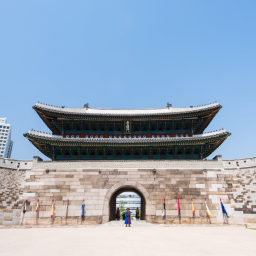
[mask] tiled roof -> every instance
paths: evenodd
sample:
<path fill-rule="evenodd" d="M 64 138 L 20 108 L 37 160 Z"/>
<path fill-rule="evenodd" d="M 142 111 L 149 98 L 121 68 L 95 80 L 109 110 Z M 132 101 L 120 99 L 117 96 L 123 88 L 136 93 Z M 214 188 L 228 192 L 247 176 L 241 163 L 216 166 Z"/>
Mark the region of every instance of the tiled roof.
<path fill-rule="evenodd" d="M 159 108 L 145 109 L 108 109 L 86 108 L 65 108 L 46 105 L 41 103 L 37 103 L 33 108 L 36 109 L 50 112 L 54 113 L 70 115 L 82 115 L 95 116 L 93 115 L 102 116 L 137 116 L 160 115 L 171 115 L 184 114 L 195 113 L 215 109 L 221 108 L 221 105 L 219 103 L 215 103 L 207 105 L 195 107 L 176 108 L 174 107 Z"/>
<path fill-rule="evenodd" d="M 184 141 L 185 142 L 202 140 L 220 137 L 224 135 L 230 136 L 229 135 L 231 134 L 225 130 L 221 130 L 215 132 L 207 133 L 199 135 L 195 135 L 192 137 L 168 137 L 142 138 L 135 138 L 132 136 L 127 136 L 127 138 L 114 138 L 63 138 L 62 136 L 52 135 L 34 131 L 29 131 L 29 133 L 23 135 L 26 137 L 28 137 L 27 136 L 45 140 L 64 142 L 77 143 L 77 142 L 81 143 L 92 143 L 90 142 L 106 144 L 105 143 L 111 144 L 111 143 L 115 144 L 122 143 L 144 143 L 165 142 L 180 142 Z"/>

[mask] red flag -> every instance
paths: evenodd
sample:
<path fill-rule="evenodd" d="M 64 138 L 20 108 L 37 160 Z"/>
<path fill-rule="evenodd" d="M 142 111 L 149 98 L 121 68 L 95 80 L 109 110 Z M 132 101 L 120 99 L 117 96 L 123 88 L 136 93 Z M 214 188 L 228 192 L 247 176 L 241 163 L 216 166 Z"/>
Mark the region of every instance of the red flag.
<path fill-rule="evenodd" d="M 39 207 L 38 209 L 39 198 L 37 202 L 36 213 L 38 213 Z"/>
<path fill-rule="evenodd" d="M 54 208 L 54 199 L 52 199 L 51 212 L 51 218 L 53 218 Z"/>
<path fill-rule="evenodd" d="M 179 197 L 178 200 L 178 214 L 180 217 L 180 210 Z"/>

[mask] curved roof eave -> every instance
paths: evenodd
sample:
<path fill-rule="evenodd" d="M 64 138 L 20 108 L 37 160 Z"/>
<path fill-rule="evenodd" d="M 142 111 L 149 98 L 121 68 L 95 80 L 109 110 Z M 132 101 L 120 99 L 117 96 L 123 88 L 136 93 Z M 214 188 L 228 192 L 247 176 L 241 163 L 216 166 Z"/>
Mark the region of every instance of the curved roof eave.
<path fill-rule="evenodd" d="M 219 103 L 215 103 L 203 106 L 195 107 L 176 108 L 172 107 L 147 109 L 108 109 L 86 108 L 62 108 L 51 106 L 46 105 L 38 103 L 32 108 L 39 111 L 45 111 L 50 113 L 66 115 L 85 116 L 121 116 L 125 117 L 140 116 L 144 116 L 167 115 L 174 115 L 189 114 L 201 112 L 211 110 L 217 109 L 223 107 Z"/>
<path fill-rule="evenodd" d="M 64 138 L 61 136 L 46 134 L 38 132 L 32 131 L 27 132 L 29 133 L 24 134 L 25 137 L 30 138 L 39 139 L 58 143 L 59 142 L 74 144 L 79 143 L 87 143 L 110 144 L 133 144 L 140 143 L 171 142 L 175 142 L 179 143 L 182 142 L 187 143 L 195 141 L 204 141 L 208 139 L 212 139 L 225 136 L 230 136 L 231 134 L 225 130 L 220 130 L 220 131 L 198 135 L 194 135 L 193 137 L 176 137 L 154 138 Z"/>

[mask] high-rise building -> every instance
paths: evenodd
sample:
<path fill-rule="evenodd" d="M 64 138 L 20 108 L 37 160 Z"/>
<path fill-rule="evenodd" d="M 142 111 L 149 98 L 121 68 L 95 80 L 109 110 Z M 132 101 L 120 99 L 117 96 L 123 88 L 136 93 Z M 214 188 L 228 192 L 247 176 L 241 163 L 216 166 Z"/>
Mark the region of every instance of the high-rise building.
<path fill-rule="evenodd" d="M 12 149 L 13 145 L 13 141 L 11 139 L 11 124 L 7 124 L 6 122 L 6 118 L 0 118 L 0 157 L 6 158 L 10 158 L 11 156 Z"/>

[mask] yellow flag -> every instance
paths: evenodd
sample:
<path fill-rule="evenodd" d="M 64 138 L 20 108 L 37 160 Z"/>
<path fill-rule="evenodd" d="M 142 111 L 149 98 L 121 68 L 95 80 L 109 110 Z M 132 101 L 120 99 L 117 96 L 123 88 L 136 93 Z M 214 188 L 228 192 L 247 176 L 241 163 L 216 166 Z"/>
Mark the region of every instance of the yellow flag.
<path fill-rule="evenodd" d="M 54 200 L 52 200 L 51 211 L 51 218 L 53 218 L 54 210 L 54 202 L 53 204 Z"/>
<path fill-rule="evenodd" d="M 205 200 L 206 211 L 209 217 L 211 217 L 211 214 L 208 207 L 206 203 L 206 197 Z"/>
<path fill-rule="evenodd" d="M 195 213 L 195 209 L 193 203 L 193 199 L 191 197 L 192 210 L 193 216 L 194 218 Z"/>

